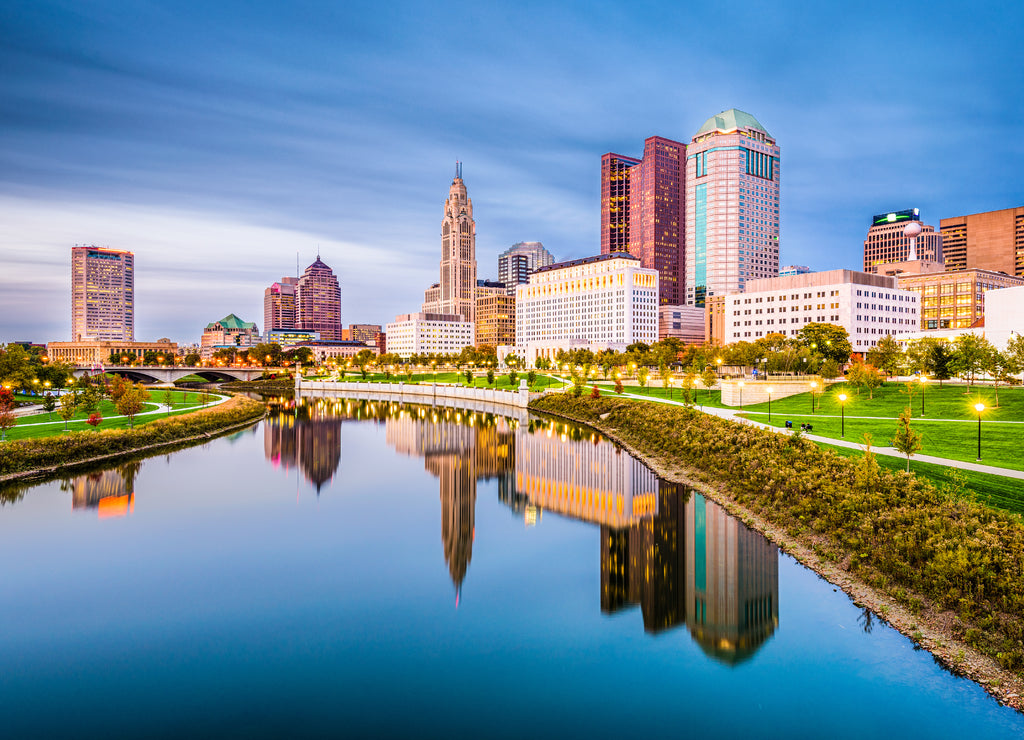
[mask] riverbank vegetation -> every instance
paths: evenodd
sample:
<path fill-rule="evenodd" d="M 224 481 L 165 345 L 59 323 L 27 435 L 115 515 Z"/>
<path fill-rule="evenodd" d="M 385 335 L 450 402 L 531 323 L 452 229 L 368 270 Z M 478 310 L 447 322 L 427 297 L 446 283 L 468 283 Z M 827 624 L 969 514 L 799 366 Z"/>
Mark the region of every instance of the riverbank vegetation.
<path fill-rule="evenodd" d="M 943 625 L 950 635 L 988 656 L 1019 677 L 1024 677 L 1024 523 L 1020 516 L 994 510 L 972 498 L 962 477 L 955 475 L 939 486 L 914 475 L 882 467 L 870 451 L 848 459 L 796 436 L 791 437 L 674 406 L 656 405 L 602 396 L 596 399 L 559 394 L 535 399 L 530 409 L 562 415 L 609 433 L 664 470 L 683 470 L 712 486 L 724 487 L 737 504 L 785 531 L 791 539 L 865 583 L 892 597 L 921 619 Z"/>
<path fill-rule="evenodd" d="M 0 445 L 0 479 L 22 473 L 47 470 L 91 460 L 112 457 L 152 447 L 215 434 L 261 417 L 266 412 L 263 404 L 248 398 L 236 396 L 223 404 L 183 415 L 166 417 L 131 429 L 109 429 L 93 433 L 67 434 L 46 438 L 14 440 Z"/>

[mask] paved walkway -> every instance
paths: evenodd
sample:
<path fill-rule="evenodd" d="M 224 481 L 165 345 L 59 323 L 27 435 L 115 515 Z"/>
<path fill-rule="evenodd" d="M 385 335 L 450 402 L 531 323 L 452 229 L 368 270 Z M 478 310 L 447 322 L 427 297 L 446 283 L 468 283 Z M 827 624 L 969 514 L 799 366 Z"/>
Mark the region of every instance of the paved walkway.
<path fill-rule="evenodd" d="M 156 408 L 151 410 L 142 412 L 136 415 L 136 418 L 157 414 L 164 414 L 173 411 L 180 411 L 187 410 L 191 411 L 214 406 L 226 402 L 231 397 L 217 395 L 210 393 L 211 401 L 207 404 L 192 405 L 187 407 L 182 405 L 168 407 L 166 404 L 156 403 Z M 56 420 L 19 424 L 17 428 L 22 428 L 55 424 L 62 425 L 65 423 L 61 418 Z M 106 421 L 125 417 L 118 415 L 105 417 L 102 419 Z M 85 419 L 73 419 L 68 423 L 73 423 L 85 421 Z"/>
<path fill-rule="evenodd" d="M 967 470 L 1024 480 L 1024 472 L 1011 469 L 926 455 L 913 455 L 912 461 L 930 463 Z M 792 434 L 795 430 L 782 429 L 738 415 L 741 411 L 710 406 L 701 407 L 698 402 L 693 408 L 708 414 L 748 424 L 782 434 Z M 863 445 L 842 439 L 837 439 L 811 434 L 803 434 L 804 438 L 817 442 L 852 449 L 863 449 Z M 625 393 L 621 396 L 637 400 L 681 406 L 686 405 L 681 402 L 662 398 Z M 875 454 L 906 459 L 904 455 L 892 447 L 871 447 Z M 873 418 L 871 417 L 847 417 L 851 418 Z"/>

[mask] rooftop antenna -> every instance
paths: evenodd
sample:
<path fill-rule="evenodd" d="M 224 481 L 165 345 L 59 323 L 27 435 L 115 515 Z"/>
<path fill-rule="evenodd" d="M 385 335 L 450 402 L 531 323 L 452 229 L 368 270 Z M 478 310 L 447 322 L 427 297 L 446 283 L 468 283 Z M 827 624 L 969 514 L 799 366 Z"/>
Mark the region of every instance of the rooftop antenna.
<path fill-rule="evenodd" d="M 456 179 L 462 179 L 462 163 L 458 160 L 456 160 L 456 171 L 455 175 Z"/>
<path fill-rule="evenodd" d="M 296 278 L 298 278 L 299 274 L 299 252 L 297 249 L 296 256 Z"/>

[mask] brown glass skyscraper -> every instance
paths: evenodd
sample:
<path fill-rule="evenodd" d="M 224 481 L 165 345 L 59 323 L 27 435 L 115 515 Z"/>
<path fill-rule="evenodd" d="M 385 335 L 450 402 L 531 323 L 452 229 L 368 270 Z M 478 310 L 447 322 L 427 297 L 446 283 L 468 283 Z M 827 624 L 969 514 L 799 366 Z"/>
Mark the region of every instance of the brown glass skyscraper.
<path fill-rule="evenodd" d="M 643 157 L 638 159 L 610 153 L 602 156 L 601 217 L 601 254 L 626 251 L 640 258 L 643 267 L 659 270 L 659 300 L 661 304 L 678 305 L 684 302 L 685 248 L 685 144 L 662 137 L 646 138 Z"/>

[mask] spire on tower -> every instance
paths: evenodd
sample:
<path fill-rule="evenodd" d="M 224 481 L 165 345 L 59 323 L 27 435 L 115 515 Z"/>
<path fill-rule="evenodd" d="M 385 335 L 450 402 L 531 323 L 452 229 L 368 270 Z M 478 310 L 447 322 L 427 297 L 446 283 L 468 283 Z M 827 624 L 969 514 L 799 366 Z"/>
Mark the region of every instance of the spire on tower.
<path fill-rule="evenodd" d="M 456 160 L 456 166 L 455 179 L 462 179 L 462 163 L 458 160 Z"/>

